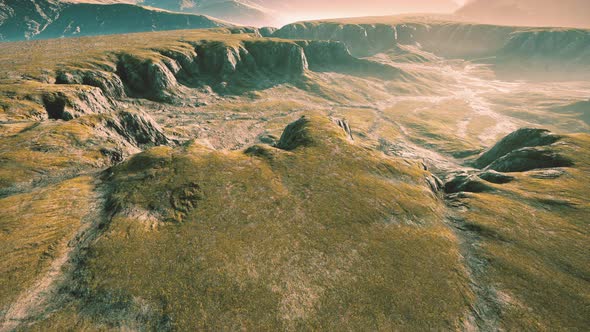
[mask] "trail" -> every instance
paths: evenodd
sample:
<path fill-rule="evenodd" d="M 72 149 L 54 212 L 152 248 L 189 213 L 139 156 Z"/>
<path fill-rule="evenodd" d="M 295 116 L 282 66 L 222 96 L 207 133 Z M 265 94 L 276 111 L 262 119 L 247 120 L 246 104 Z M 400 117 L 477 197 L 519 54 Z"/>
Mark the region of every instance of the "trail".
<path fill-rule="evenodd" d="M 66 279 L 73 268 L 73 259 L 85 245 L 97 236 L 98 232 L 98 228 L 103 219 L 104 199 L 97 189 L 100 184 L 95 184 L 95 188 L 93 192 L 93 197 L 90 197 L 92 204 L 73 237 L 63 244 L 63 248 L 60 255 L 53 260 L 49 267 L 39 279 L 35 282 L 33 286 L 21 293 L 17 299 L 11 305 L 0 322 L 0 332 L 5 332 L 12 331 L 21 326 L 30 322 L 43 315 L 50 304 L 54 304 L 58 297 L 59 285 Z"/>

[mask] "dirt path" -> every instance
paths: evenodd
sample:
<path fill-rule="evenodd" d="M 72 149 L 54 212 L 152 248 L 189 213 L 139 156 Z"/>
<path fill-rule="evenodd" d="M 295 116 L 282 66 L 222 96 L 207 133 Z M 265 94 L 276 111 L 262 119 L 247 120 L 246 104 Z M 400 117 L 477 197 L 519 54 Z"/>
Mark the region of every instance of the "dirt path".
<path fill-rule="evenodd" d="M 98 227 L 103 219 L 104 198 L 97 190 L 98 184 L 96 184 L 93 196 L 91 199 L 93 203 L 90 207 L 75 235 L 62 245 L 61 254 L 52 261 L 49 267 L 41 277 L 37 280 L 33 286 L 21 293 L 13 304 L 9 308 L 0 322 L 0 332 L 5 332 L 12 331 L 23 324 L 29 323 L 43 315 L 48 307 L 56 298 L 58 294 L 59 286 L 62 282 L 68 279 L 67 277 L 73 268 L 72 259 L 77 255 L 81 248 L 88 244 L 98 233 Z"/>

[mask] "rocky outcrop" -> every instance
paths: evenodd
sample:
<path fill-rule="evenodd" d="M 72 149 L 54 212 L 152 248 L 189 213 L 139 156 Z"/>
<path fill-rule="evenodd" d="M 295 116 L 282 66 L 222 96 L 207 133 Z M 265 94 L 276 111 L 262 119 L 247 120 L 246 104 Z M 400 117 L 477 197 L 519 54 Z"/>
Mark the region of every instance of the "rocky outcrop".
<path fill-rule="evenodd" d="M 218 42 L 208 42 L 200 43 L 195 45 L 199 59 L 199 64 L 201 72 L 209 75 L 214 75 L 217 79 L 224 80 L 230 80 L 235 73 L 247 73 L 254 74 L 266 73 L 267 75 L 294 76 L 303 74 L 308 67 L 307 60 L 301 47 L 293 43 L 289 42 L 262 40 L 256 41 L 246 41 L 238 45 L 229 45 Z"/>
<path fill-rule="evenodd" d="M 459 174 L 455 175 L 448 181 L 444 185 L 444 189 L 445 193 L 450 194 L 461 192 L 472 192 L 477 193 L 491 191 L 494 189 L 475 174 L 463 173 Z"/>
<path fill-rule="evenodd" d="M 552 144 L 558 142 L 562 137 L 551 133 L 547 130 L 542 129 L 522 128 L 510 134 L 504 138 L 493 147 L 481 155 L 473 164 L 477 168 L 502 172 L 522 172 L 541 168 L 564 167 L 568 167 L 573 165 L 572 161 L 561 155 L 552 148 Z"/>
<path fill-rule="evenodd" d="M 547 130 L 543 129 L 527 128 L 522 128 L 505 137 L 490 149 L 484 152 L 473 164 L 476 168 L 484 168 L 493 162 L 513 151 L 523 148 L 528 147 L 544 146 L 552 144 L 558 141 L 560 137 L 552 134 Z"/>
<path fill-rule="evenodd" d="M 436 22 L 426 24 L 416 20 L 417 23 L 407 22 L 402 22 L 395 24 L 352 24 L 332 22 L 301 22 L 287 25 L 274 33 L 274 37 L 298 39 L 342 41 L 348 48 L 354 56 L 368 56 L 391 49 L 397 45 L 419 45 L 425 49 L 440 55 L 458 57 L 474 57 L 493 53 L 501 49 L 510 34 L 515 29 L 510 27 L 500 27 L 460 23 Z"/>
<path fill-rule="evenodd" d="M 119 99 L 125 97 L 125 88 L 119 76 L 111 72 L 96 70 L 74 70 L 68 71 L 60 70 L 57 74 L 55 84 L 75 84 L 92 86 L 101 89 L 104 95 L 110 98 Z"/>
<path fill-rule="evenodd" d="M 178 73 L 180 68 L 176 62 L 167 58 L 142 58 L 129 54 L 120 54 L 117 66 L 117 74 L 124 83 L 130 95 L 144 97 L 161 101 L 169 101 L 177 84 L 176 78 L 174 72 Z"/>
<path fill-rule="evenodd" d="M 265 40 L 249 41 L 244 42 L 244 47 L 253 58 L 256 65 L 256 70 L 261 71 L 268 71 L 282 75 L 302 75 L 308 68 L 308 61 L 303 49 L 294 43 L 280 42 L 269 42 Z"/>
<path fill-rule="evenodd" d="M 345 132 L 347 136 L 351 141 L 354 140 L 350 126 L 347 120 L 343 119 L 335 119 L 334 122 Z"/>
<path fill-rule="evenodd" d="M 505 174 L 497 172 L 493 170 L 491 170 L 478 174 L 479 178 L 488 182 L 496 184 L 504 184 L 509 183 L 515 180 L 515 177 Z"/>
<path fill-rule="evenodd" d="M 350 52 L 344 43 L 336 41 L 296 41 L 303 48 L 311 70 L 316 71 L 329 71 L 344 72 L 350 74 L 380 76 L 378 77 L 391 78 L 397 76 L 401 70 L 391 66 L 363 59 L 356 58 Z"/>
<path fill-rule="evenodd" d="M 105 113 L 111 111 L 111 102 L 107 99 L 99 88 L 82 86 L 72 89 L 43 92 L 40 98 L 40 102 L 44 107 L 47 113 L 47 118 L 57 120 L 71 120 L 80 116 L 90 114 Z"/>
<path fill-rule="evenodd" d="M 152 119 L 146 114 L 138 110 L 124 110 L 117 113 L 110 117 L 106 118 L 105 124 L 108 129 L 116 131 L 120 135 L 129 143 L 137 147 L 143 148 L 162 145 L 172 145 L 176 143 L 166 136 L 161 127 Z"/>
<path fill-rule="evenodd" d="M 470 192 L 475 193 L 486 192 L 490 192 L 494 190 L 493 186 L 490 184 L 504 184 L 509 183 L 515 180 L 515 177 L 492 170 L 488 170 L 483 172 L 468 171 L 464 171 L 451 175 L 449 179 L 444 184 L 443 188 L 445 193 L 450 194 L 454 194 L 462 192 Z"/>
<path fill-rule="evenodd" d="M 523 172 L 535 169 L 559 167 L 568 167 L 573 166 L 573 162 L 565 157 L 552 150 L 535 147 L 529 147 L 516 150 L 492 162 L 487 168 L 493 170 L 503 172 Z"/>

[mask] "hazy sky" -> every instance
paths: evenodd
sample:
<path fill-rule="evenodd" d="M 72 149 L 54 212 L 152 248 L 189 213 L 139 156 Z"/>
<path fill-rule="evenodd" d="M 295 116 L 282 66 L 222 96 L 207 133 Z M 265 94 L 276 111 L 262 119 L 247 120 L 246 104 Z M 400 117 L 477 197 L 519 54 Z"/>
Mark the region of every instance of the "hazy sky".
<path fill-rule="evenodd" d="M 280 3 L 284 6 L 286 10 L 279 10 L 283 14 L 287 14 L 291 21 L 319 18 L 379 15 L 388 15 L 404 13 L 449 13 L 453 12 L 461 6 L 466 0 L 299 0 L 295 1 L 263 0 L 266 4 L 274 2 L 276 4 Z"/>

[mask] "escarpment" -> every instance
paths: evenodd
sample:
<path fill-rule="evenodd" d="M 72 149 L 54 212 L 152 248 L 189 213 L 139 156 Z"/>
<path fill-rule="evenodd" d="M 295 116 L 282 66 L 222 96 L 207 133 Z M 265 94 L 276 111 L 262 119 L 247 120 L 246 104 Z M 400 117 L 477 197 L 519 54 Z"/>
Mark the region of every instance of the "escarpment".
<path fill-rule="evenodd" d="M 354 56 L 368 56 L 395 49 L 402 45 L 414 45 L 434 54 L 446 57 L 475 58 L 493 57 L 482 61 L 491 63 L 499 67 L 518 64 L 526 60 L 526 66 L 521 64 L 518 69 L 522 70 L 534 64 L 528 71 L 558 72 L 567 70 L 574 72 L 582 66 L 587 71 L 590 61 L 590 51 L 589 47 L 590 31 L 586 30 L 547 28 L 525 28 L 419 19 L 405 21 L 403 18 L 391 18 L 392 23 L 355 23 L 324 21 L 295 23 L 287 25 L 273 33 L 274 37 L 294 39 L 324 40 L 341 41 L 348 47 Z"/>
<path fill-rule="evenodd" d="M 196 44 L 195 48 L 199 56 L 199 65 L 202 72 L 223 80 L 230 80 L 240 74 L 259 75 L 270 77 L 282 77 L 302 75 L 308 68 L 307 60 L 301 48 L 292 42 L 284 41 L 254 40 L 251 41 L 245 41 L 237 45 L 229 45 L 217 42 L 204 42 Z"/>
<path fill-rule="evenodd" d="M 344 43 L 336 41 L 296 41 L 303 49 L 310 65 L 310 69 L 314 71 L 329 71 L 342 72 L 351 74 L 372 75 L 390 79 L 395 77 L 401 72 L 397 68 L 368 60 L 354 57 Z"/>
<path fill-rule="evenodd" d="M 47 119 L 62 120 L 71 120 L 83 115 L 105 113 L 112 110 L 113 103 L 102 92 L 99 88 L 79 85 L 73 88 L 56 90 L 52 89 L 42 92 L 37 96 L 31 98 L 40 102 L 45 110 Z"/>
<path fill-rule="evenodd" d="M 500 49 L 510 34 L 515 29 L 508 27 L 499 27 L 458 23 L 436 22 L 428 23 L 404 22 L 388 24 L 362 24 L 327 22 L 301 22 L 288 25 L 280 29 L 273 34 L 274 37 L 295 39 L 328 40 L 340 41 L 346 44 L 354 56 L 369 56 L 390 49 L 397 45 L 418 44 L 427 50 L 441 55 L 452 56 L 479 56 L 491 53 Z"/>
<path fill-rule="evenodd" d="M 52 94 L 42 99 L 50 118 L 69 120 L 82 114 L 99 113 L 115 109 L 118 102 L 138 98 L 173 104 L 184 97 L 187 88 L 211 86 L 215 91 L 238 93 L 241 88 L 259 88 L 283 82 L 295 82 L 304 77 L 307 71 L 330 71 L 363 75 L 374 75 L 392 78 L 399 74 L 399 70 L 392 66 L 354 57 L 343 43 L 331 41 L 290 41 L 236 36 L 231 41 L 211 40 L 184 41 L 173 47 L 159 47 L 147 50 L 111 52 L 98 62 L 88 59 L 88 63 L 65 65 L 56 70 L 53 83 L 60 86 L 60 94 Z M 84 89 L 89 91 L 85 97 L 74 92 Z M 56 90 L 47 83 L 41 90 Z"/>

